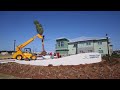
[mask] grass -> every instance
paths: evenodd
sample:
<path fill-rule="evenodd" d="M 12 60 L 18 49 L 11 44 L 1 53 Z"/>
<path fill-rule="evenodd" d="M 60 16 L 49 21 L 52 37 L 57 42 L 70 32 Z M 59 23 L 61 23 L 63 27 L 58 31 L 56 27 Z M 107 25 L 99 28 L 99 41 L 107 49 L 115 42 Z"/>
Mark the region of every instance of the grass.
<path fill-rule="evenodd" d="M 0 59 L 5 59 L 12 58 L 12 55 L 8 54 L 9 55 L 1 55 L 0 53 Z"/>
<path fill-rule="evenodd" d="M 24 78 L 16 77 L 11 75 L 0 73 L 0 79 L 32 79 L 30 78 Z"/>
<path fill-rule="evenodd" d="M 0 74 L 0 79 L 19 79 L 21 78 L 17 77 L 11 75 L 8 75 L 1 73 Z"/>

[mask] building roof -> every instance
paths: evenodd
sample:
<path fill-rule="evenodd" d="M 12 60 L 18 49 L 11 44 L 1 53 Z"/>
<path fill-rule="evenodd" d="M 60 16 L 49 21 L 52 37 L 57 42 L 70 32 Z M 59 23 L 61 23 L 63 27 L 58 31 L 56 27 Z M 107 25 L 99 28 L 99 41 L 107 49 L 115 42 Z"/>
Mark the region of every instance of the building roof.
<path fill-rule="evenodd" d="M 73 39 L 69 39 L 69 43 L 71 43 L 81 41 L 82 41 L 95 40 L 107 39 L 105 38 L 93 37 L 86 37 L 82 36 L 84 37 L 80 37 Z"/>
<path fill-rule="evenodd" d="M 68 40 L 66 37 L 60 37 L 55 40 L 58 40 L 64 39 Z"/>

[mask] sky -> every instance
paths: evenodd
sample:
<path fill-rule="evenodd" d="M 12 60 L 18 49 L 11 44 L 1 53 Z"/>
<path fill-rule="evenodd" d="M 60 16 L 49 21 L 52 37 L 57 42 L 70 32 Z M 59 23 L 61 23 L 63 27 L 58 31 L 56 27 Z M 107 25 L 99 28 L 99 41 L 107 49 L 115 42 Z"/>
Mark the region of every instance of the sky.
<path fill-rule="evenodd" d="M 0 11 L 0 50 L 14 50 L 14 40 L 16 40 L 16 46 L 23 43 L 31 38 L 37 34 L 36 28 L 33 22 L 35 21 L 33 20 L 37 20 L 41 23 L 44 30 L 43 36 L 44 34 L 45 36 L 45 50 L 48 51 L 54 51 L 55 49 L 56 38 L 63 37 L 65 37 L 69 39 L 72 39 L 80 37 L 105 37 L 106 33 L 107 33 L 110 38 L 110 40 L 114 50 L 119 49 L 120 49 L 120 38 L 119 40 L 120 34 L 120 11 Z M 41 42 L 42 41 L 38 38 L 35 39 L 35 40 L 25 47 L 27 48 L 31 48 L 32 50 L 33 51 L 38 52 L 42 51 Z"/>

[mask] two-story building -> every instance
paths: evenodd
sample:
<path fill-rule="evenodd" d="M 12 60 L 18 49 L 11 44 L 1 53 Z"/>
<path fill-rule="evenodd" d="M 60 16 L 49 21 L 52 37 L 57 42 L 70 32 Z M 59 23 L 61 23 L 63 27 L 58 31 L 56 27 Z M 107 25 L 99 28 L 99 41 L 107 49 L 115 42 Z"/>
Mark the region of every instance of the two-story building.
<path fill-rule="evenodd" d="M 108 48 L 109 45 L 109 54 L 111 55 L 113 51 L 112 48 L 113 46 L 109 44 L 108 46 L 107 45 L 107 39 L 105 38 L 100 38 L 86 37 L 82 37 L 74 39 L 68 40 L 67 38 L 63 37 L 64 38 L 60 38 L 56 39 L 56 52 L 59 52 L 60 54 L 65 56 L 68 55 L 76 54 L 81 53 L 98 52 L 102 54 L 100 55 L 104 55 L 108 54 Z"/>
<path fill-rule="evenodd" d="M 63 37 L 59 38 L 57 38 L 56 41 L 56 53 L 59 52 L 61 56 L 62 55 L 63 56 L 64 54 L 64 56 L 68 55 L 68 50 L 69 52 L 68 48 L 68 44 L 69 40 Z"/>

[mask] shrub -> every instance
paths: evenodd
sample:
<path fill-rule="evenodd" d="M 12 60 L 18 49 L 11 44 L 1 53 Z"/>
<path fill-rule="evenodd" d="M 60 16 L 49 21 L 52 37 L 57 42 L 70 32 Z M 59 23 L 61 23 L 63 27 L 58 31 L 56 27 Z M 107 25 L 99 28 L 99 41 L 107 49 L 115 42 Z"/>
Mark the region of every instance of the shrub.
<path fill-rule="evenodd" d="M 116 58 L 120 58 L 120 54 L 114 53 L 111 55 L 111 57 Z"/>

